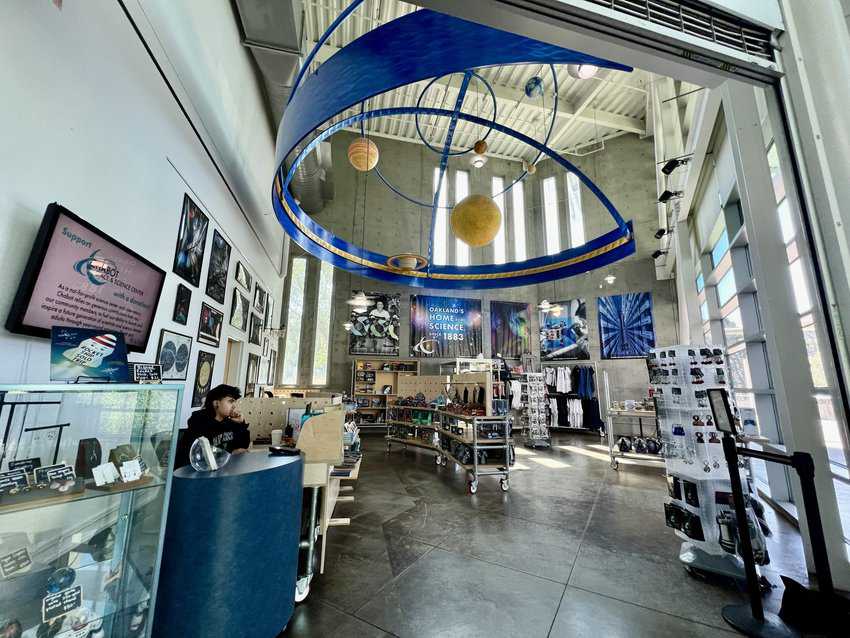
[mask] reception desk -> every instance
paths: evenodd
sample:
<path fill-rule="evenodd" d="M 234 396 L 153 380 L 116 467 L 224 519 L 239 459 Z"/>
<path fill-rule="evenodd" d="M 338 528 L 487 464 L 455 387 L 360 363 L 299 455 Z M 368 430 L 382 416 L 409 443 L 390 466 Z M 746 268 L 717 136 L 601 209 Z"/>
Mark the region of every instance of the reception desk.
<path fill-rule="evenodd" d="M 286 626 L 293 612 L 302 503 L 303 461 L 302 457 L 279 457 L 255 453 L 232 456 L 228 464 L 216 472 L 200 473 L 188 465 L 174 472 L 153 633 L 158 638 L 228 638 L 243 636 L 274 638 Z"/>

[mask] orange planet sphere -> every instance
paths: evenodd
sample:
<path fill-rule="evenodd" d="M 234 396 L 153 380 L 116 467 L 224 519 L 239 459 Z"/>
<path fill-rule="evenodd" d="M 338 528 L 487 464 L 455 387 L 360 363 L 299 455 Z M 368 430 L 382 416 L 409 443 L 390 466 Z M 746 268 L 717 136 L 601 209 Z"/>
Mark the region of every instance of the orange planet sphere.
<path fill-rule="evenodd" d="M 476 154 L 481 155 L 485 154 L 488 148 L 486 141 L 482 139 L 475 142 L 473 149 Z"/>
<path fill-rule="evenodd" d="M 377 145 L 370 139 L 363 137 L 358 137 L 349 145 L 347 153 L 348 159 L 352 166 L 358 171 L 365 172 L 372 170 L 377 164 L 379 157 L 379 151 Z"/>
<path fill-rule="evenodd" d="M 496 204 L 490 197 L 479 194 L 472 194 L 460 201 L 452 210 L 450 220 L 452 230 L 457 237 L 471 247 L 481 247 L 491 243 L 499 231 L 501 224 L 501 212 Z"/>

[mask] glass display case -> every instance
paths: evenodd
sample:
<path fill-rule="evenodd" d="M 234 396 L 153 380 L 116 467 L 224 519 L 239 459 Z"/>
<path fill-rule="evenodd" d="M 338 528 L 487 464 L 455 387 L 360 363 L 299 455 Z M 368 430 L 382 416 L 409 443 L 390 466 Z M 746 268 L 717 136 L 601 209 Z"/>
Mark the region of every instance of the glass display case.
<path fill-rule="evenodd" d="M 90 385 L 56 386 L 0 386 L 0 612 L 0 636 L 28 638 L 93 638 L 150 636 L 182 397 L 182 385 Z"/>

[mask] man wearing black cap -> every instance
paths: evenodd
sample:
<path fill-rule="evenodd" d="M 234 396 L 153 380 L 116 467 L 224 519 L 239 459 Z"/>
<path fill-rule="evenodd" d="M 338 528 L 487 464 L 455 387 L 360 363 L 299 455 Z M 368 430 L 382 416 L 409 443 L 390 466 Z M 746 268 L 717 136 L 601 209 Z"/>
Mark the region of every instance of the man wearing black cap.
<path fill-rule="evenodd" d="M 193 413 L 188 421 L 188 428 L 179 441 L 176 453 L 175 469 L 189 464 L 189 451 L 193 442 L 200 437 L 206 437 L 212 445 L 232 453 L 241 453 L 246 451 L 250 443 L 250 436 L 247 424 L 234 406 L 241 397 L 239 388 L 222 384 L 210 390 L 206 397 L 203 408 Z"/>

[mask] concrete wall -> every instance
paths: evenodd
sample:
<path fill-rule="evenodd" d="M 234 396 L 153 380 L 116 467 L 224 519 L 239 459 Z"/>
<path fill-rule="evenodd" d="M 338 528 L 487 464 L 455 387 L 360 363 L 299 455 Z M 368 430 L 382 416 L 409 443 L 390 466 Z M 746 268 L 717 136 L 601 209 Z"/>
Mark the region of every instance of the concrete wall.
<path fill-rule="evenodd" d="M 401 295 L 400 322 L 400 356 L 409 356 L 410 293 L 482 299 L 484 355 L 490 356 L 490 300 L 518 301 L 532 304 L 532 352 L 539 356 L 537 303 L 544 298 L 560 300 L 582 296 L 587 300 L 591 337 L 591 355 L 595 361 L 600 357 L 595 297 L 627 291 L 652 291 L 657 344 L 676 343 L 676 314 L 674 286 L 668 281 L 656 281 L 650 253 L 655 249 L 655 161 L 651 141 L 630 136 L 608 141 L 605 151 L 586 158 L 569 158 L 602 188 L 626 218 L 636 221 L 637 254 L 609 268 L 548 284 L 493 290 L 441 291 L 395 286 L 355 276 L 340 270 L 335 271 L 329 386 L 339 390 L 350 388 L 351 358 L 348 354 L 348 335 L 341 326 L 350 314 L 346 301 L 354 290 L 397 292 Z M 357 174 L 347 165 L 346 150 L 353 136 L 343 133 L 333 137 L 335 197 L 315 218 L 324 226 L 344 238 L 387 254 L 426 251 L 431 211 L 410 204 L 390 192 L 374 175 Z M 422 145 L 377 139 L 381 152 L 381 168 L 391 182 L 407 194 L 425 201 L 432 197 L 433 169 L 439 158 Z M 562 225 L 562 246 L 567 244 L 565 173 L 548 161 L 524 182 L 528 257 L 545 254 L 542 215 L 542 179 L 552 174 L 557 175 Z M 648 383 L 643 360 L 620 360 L 600 363 L 600 370 L 609 370 L 616 397 L 643 397 Z M 313 359 L 313 310 L 316 306 L 318 261 L 309 259 L 305 318 L 300 351 L 300 384 L 308 385 Z M 471 192 L 489 192 L 492 175 L 517 176 L 521 170 L 518 162 L 490 159 L 483 169 L 471 169 Z M 581 189 L 587 239 L 614 228 L 613 220 L 586 188 Z M 472 251 L 472 263 L 491 263 L 492 246 Z M 422 360 L 423 373 L 437 372 L 439 360 Z M 513 228 L 507 223 L 508 259 L 513 260 Z M 609 272 L 618 277 L 613 285 L 599 289 L 603 276 Z M 450 165 L 451 176 L 456 168 L 467 168 L 466 160 L 456 159 Z M 511 196 L 507 194 L 508 222 L 512 213 Z M 454 239 L 450 240 L 449 258 L 453 261 Z M 450 203 L 453 199 L 453 184 L 450 179 Z"/>
<path fill-rule="evenodd" d="M 7 314 L 46 206 L 55 200 L 168 272 L 146 352 L 129 357 L 134 361 L 153 361 L 162 327 L 196 337 L 202 300 L 226 313 L 220 348 L 193 345 L 182 415 L 188 416 L 199 348 L 216 354 L 212 385 L 224 380 L 226 339 L 246 341 L 246 335 L 228 326 L 235 262 L 241 259 L 255 278 L 276 298 L 280 298 L 282 281 L 272 260 L 257 240 L 117 3 L 107 0 L 82 3 L 64 3 L 62 11 L 49 2 L 0 3 L 0 58 L 16 62 L 0 65 L 0 81 L 7 99 L 0 101 L 0 120 L 7 123 L 0 140 L 0 256 L 3 266 L 0 276 L 0 316 Z M 171 272 L 184 192 L 189 194 L 211 219 L 200 289 L 193 288 L 188 326 L 171 322 L 178 277 Z M 0 369 L 0 383 L 46 383 L 49 378 L 49 341 L 23 337 L 0 329 L 0 346 L 4 364 Z M 204 294 L 213 227 L 218 229 L 232 246 L 230 274 L 224 308 Z M 257 346 L 242 349 L 242 384 L 249 351 L 260 354 Z M 284 236 L 279 228 L 269 240 L 281 247 Z"/>

